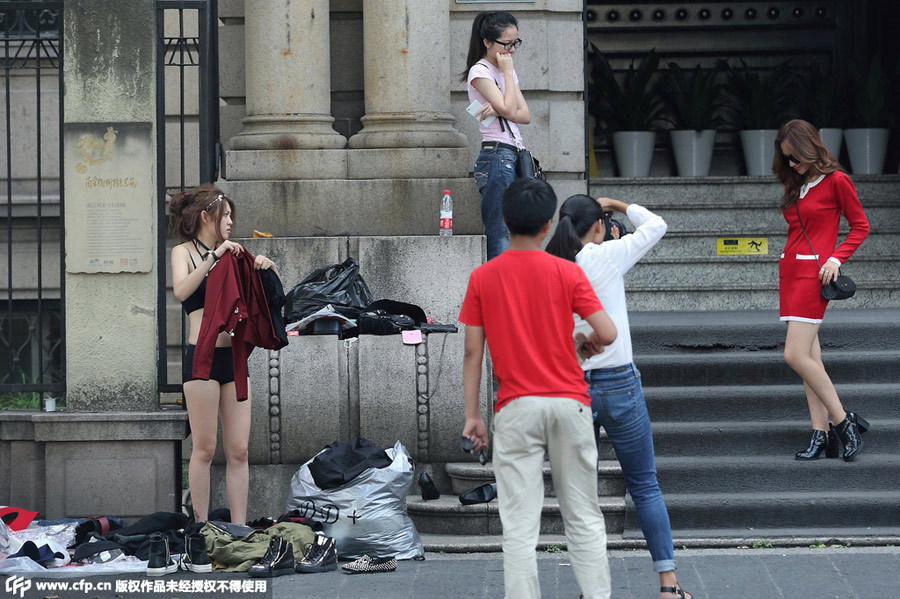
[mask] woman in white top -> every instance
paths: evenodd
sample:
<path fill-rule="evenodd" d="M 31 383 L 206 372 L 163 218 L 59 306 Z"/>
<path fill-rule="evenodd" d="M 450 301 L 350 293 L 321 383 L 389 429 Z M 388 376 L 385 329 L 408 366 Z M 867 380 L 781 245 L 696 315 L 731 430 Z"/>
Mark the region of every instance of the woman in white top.
<path fill-rule="evenodd" d="M 515 165 L 518 149 L 524 148 L 518 125 L 530 123 L 530 112 L 520 89 L 513 63 L 513 55 L 522 42 L 518 35 L 517 21 L 513 15 L 504 11 L 479 13 L 473 22 L 465 71 L 461 75 L 460 81 L 466 81 L 469 101 L 477 101 L 483 106 L 474 114 L 479 120 L 482 137 L 482 148 L 475 165 L 474 176 L 482 198 L 481 209 L 487 244 L 487 260 L 501 254 L 509 245 L 509 233 L 502 218 L 502 195 L 515 178 Z"/>
<path fill-rule="evenodd" d="M 660 584 L 660 599 L 692 598 L 677 583 L 670 521 L 657 481 L 651 426 L 644 398 L 638 369 L 634 366 L 623 276 L 665 235 L 667 226 L 663 219 L 640 206 L 606 198 L 593 199 L 580 193 L 569 198 L 560 206 L 558 226 L 546 249 L 551 254 L 574 261 L 582 267 L 618 332 L 617 340 L 602 349 L 591 341 L 589 326 L 576 316 L 575 335 L 577 340 L 586 339 L 579 352 L 584 359 L 582 366 L 589 381 L 595 429 L 598 440 L 600 426 L 605 429 L 619 460 L 628 490 L 632 497 Z M 611 211 L 624 212 L 636 228 L 634 233 L 619 237 L 618 228 L 609 224 Z"/>

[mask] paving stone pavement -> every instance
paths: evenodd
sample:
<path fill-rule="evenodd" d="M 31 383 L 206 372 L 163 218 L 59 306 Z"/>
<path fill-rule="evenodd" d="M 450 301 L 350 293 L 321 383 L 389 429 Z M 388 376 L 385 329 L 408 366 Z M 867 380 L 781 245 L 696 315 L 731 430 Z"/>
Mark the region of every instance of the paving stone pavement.
<path fill-rule="evenodd" d="M 689 549 L 676 551 L 679 582 L 698 599 L 826 599 L 830 598 L 879 599 L 898 596 L 900 585 L 900 547 L 829 547 L 820 549 Z M 204 575 L 180 573 L 161 578 L 174 587 L 184 580 L 216 581 L 221 588 L 211 593 L 177 590 L 166 593 L 144 592 L 37 590 L 37 582 L 52 579 L 35 577 L 26 593 L 13 593 L 8 586 L 10 578 L 0 582 L 0 597 L 111 599 L 194 599 L 241 597 L 252 599 L 488 599 L 503 597 L 502 555 L 498 553 L 480 554 L 427 554 L 425 561 L 401 561 L 396 571 L 389 573 L 346 575 L 340 570 L 321 574 L 285 576 L 265 581 L 265 592 L 230 591 L 221 589 L 222 582 L 239 583 L 249 580 L 244 574 L 217 573 Z M 652 571 L 649 555 L 645 550 L 611 551 L 609 559 L 612 578 L 612 599 L 654 599 L 658 597 L 657 577 Z M 543 599 L 574 599 L 580 594 L 566 554 L 541 552 L 538 561 Z M 147 581 L 146 577 L 132 574 L 117 576 L 95 576 L 86 580 L 95 584 L 125 579 Z"/>

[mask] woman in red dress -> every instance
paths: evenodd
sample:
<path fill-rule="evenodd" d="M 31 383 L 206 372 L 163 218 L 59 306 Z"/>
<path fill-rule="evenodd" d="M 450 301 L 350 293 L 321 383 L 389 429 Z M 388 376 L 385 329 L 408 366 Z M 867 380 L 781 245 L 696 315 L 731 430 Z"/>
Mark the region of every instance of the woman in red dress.
<path fill-rule="evenodd" d="M 868 423 L 853 412 L 845 411 L 822 361 L 818 333 L 828 302 L 821 295 L 821 287 L 837 278 L 839 267 L 852 255 L 868 234 L 869 225 L 853 184 L 838 162 L 824 146 L 814 126 L 804 120 L 792 120 L 782 126 L 776 138 L 773 171 L 785 187 L 780 206 L 789 227 L 786 245 L 779 265 L 780 319 L 788 323 L 784 354 L 786 362 L 803 379 L 813 430 L 809 448 L 796 454 L 798 460 L 818 459 L 824 450 L 827 457 L 838 457 L 838 443 L 843 447 L 844 461 L 852 461 L 864 444 L 860 435 L 868 429 Z M 843 212 L 850 226 L 850 233 L 836 249 L 840 217 Z M 829 415 L 834 424 L 829 428 Z"/>

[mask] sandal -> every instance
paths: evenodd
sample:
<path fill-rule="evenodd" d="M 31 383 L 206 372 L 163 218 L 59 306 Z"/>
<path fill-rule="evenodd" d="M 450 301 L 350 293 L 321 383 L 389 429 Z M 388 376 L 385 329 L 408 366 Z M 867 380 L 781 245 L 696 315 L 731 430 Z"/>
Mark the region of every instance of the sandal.
<path fill-rule="evenodd" d="M 689 593 L 686 595 L 684 590 L 679 587 L 681 586 L 669 586 L 667 587 L 660 587 L 660 593 L 669 593 L 676 594 L 681 599 L 685 599 L 689 595 L 693 599 L 693 595 Z"/>

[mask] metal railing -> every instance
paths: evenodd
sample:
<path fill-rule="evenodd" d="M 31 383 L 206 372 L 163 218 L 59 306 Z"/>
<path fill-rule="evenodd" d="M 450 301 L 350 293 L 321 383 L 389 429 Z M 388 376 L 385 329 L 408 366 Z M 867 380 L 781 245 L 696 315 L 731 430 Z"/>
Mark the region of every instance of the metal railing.
<path fill-rule="evenodd" d="M 181 392 L 181 383 L 168 381 L 168 345 L 166 327 L 166 293 L 168 278 L 166 243 L 168 231 L 166 213 L 167 200 L 170 195 L 204 182 L 215 182 L 219 175 L 222 148 L 218 140 L 219 121 L 218 96 L 217 29 L 217 0 L 157 0 L 157 124 L 158 168 L 158 265 L 158 323 L 159 339 L 158 376 L 160 393 Z M 166 97 L 172 93 L 177 97 L 177 111 L 167 110 Z M 177 172 L 173 176 L 167 169 L 174 154 Z M 197 114 L 189 114 L 189 107 L 196 100 Z M 193 80 L 196 80 L 196 98 L 190 97 Z M 174 81 L 166 77 L 168 73 L 174 73 Z M 174 128 L 178 136 L 167 135 Z M 192 152 L 198 161 L 194 167 Z M 196 138 L 192 133 L 196 122 Z M 182 315 L 181 331 L 185 329 Z M 167 32 L 167 27 L 175 32 Z"/>
<path fill-rule="evenodd" d="M 3 71 L 3 105 L 5 130 L 2 135 L 5 152 L 0 158 L 0 171 L 5 178 L 5 197 L 0 196 L 0 246 L 5 252 L 5 293 L 0 298 L 0 408 L 40 408 L 42 395 L 63 395 L 65 391 L 64 241 L 62 165 L 63 92 L 61 38 L 63 1 L 0 1 L 0 65 Z M 56 80 L 56 89 L 47 89 L 48 77 Z M 57 105 L 46 110 L 44 103 Z"/>

